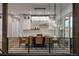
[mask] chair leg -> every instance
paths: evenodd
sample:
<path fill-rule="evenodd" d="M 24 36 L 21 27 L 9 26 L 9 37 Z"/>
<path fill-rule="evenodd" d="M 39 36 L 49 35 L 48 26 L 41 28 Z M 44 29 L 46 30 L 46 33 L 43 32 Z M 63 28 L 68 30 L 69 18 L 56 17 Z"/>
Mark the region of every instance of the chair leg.
<path fill-rule="evenodd" d="M 20 45 L 21 45 L 19 42 L 19 47 L 20 49 Z"/>
<path fill-rule="evenodd" d="M 30 45 L 31 50 L 32 49 L 32 45 Z"/>
<path fill-rule="evenodd" d="M 59 49 L 60 47 L 60 43 L 58 43 Z"/>
<path fill-rule="evenodd" d="M 42 45 L 41 49 L 43 49 L 44 46 Z"/>
<path fill-rule="evenodd" d="M 28 46 L 28 44 L 25 44 L 25 50 Z"/>
<path fill-rule="evenodd" d="M 45 47 L 46 50 L 48 48 L 48 44 L 46 44 Z"/>
<path fill-rule="evenodd" d="M 26 49 L 26 43 L 25 45 L 25 51 Z"/>

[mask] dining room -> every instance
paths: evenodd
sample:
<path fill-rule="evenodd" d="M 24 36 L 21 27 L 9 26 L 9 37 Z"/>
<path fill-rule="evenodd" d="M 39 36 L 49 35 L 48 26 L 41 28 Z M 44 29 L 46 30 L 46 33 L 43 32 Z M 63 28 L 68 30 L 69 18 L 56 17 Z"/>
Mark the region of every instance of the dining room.
<path fill-rule="evenodd" d="M 7 35 L 8 45 L 8 53 L 20 53 L 33 54 L 31 53 L 36 54 L 59 54 L 63 53 L 65 54 L 69 54 L 71 53 L 70 49 L 71 51 L 70 45 L 70 41 L 72 37 L 72 23 L 69 22 L 72 22 L 72 4 L 70 3 L 62 3 L 64 4 L 58 3 L 59 4 L 55 3 L 18 3 L 20 4 L 16 3 L 9 3 L 8 6 L 8 28 L 7 33 L 8 31 Z M 1 20 L 0 21 L 2 21 L 2 14 L 0 14 L 1 18 L 0 18 Z"/>

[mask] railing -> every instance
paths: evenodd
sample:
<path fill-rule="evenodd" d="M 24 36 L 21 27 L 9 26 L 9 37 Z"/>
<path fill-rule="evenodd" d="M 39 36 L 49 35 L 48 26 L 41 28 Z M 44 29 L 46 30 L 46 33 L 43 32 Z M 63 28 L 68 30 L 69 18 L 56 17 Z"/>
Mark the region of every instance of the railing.
<path fill-rule="evenodd" d="M 31 51 L 33 52 L 33 54 L 37 55 L 37 53 L 35 53 L 35 51 L 32 51 L 33 50 L 33 48 L 36 50 L 39 50 L 37 51 L 40 56 L 40 53 L 39 53 L 40 51 L 45 50 L 47 51 L 47 54 L 51 54 L 52 56 L 53 52 L 52 51 L 54 51 L 54 48 L 56 48 L 54 47 L 54 42 L 51 43 L 51 38 L 49 39 L 48 47 L 44 46 L 41 48 L 40 46 L 39 49 L 37 47 L 33 46 L 33 47 L 30 45 L 30 40 L 29 39 L 27 39 L 28 40 L 28 44 L 26 48 L 26 45 L 25 45 L 25 49 L 21 51 L 26 51 L 27 50 L 27 52 L 25 53 L 24 54 L 27 54 L 28 55 L 28 54 L 32 54 Z M 66 47 L 70 49 L 70 51 L 68 52 L 73 53 L 73 42 L 72 42 L 73 41 L 72 38 L 64 38 L 64 37 L 59 37 L 59 44 L 60 44 L 60 47 L 59 48 L 62 48 L 61 46 L 61 44 L 64 46 L 63 48 Z M 5 53 L 1 48 L 0 51 L 3 52 L 1 54 L 7 55 Z M 44 52 L 41 52 L 41 56 L 42 54 L 44 55 L 45 54 L 46 55 Z M 14 54 L 16 54 L 17 52 L 14 51 Z M 8 47 L 8 51 L 9 51 L 10 48 Z M 18 47 L 20 49 L 21 47 L 19 47 L 19 44 Z M 8 42 L 10 39 L 8 38 Z M 10 54 L 13 54 L 13 53 L 10 53 Z M 18 40 L 20 40 L 19 38 Z M 65 41 L 66 39 L 67 41 Z M 9 46 L 9 43 L 8 43 Z M 8 52 L 9 55 L 9 52 Z M 62 41 L 62 40 L 64 40 Z M 55 42 L 55 43 L 57 43 Z M 44 40 L 44 39 L 43 39 Z M 18 41 L 19 42 L 19 41 Z M 70 43 L 69 42 L 70 42 Z M 25 43 L 26 44 L 26 43 Z M 45 43 L 44 43 L 45 44 Z M 69 44 L 68 44 L 69 43 Z M 41 50 L 40 50 L 41 49 Z M 39 52 L 38 52 L 39 51 Z M 21 53 L 20 54 L 21 54 Z M 23 54 L 23 53 L 22 53 Z M 43 53 L 44 53 L 44 54 Z M 66 54 L 66 53 L 65 54 Z"/>
<path fill-rule="evenodd" d="M 32 53 L 35 53 L 36 54 L 35 52 L 36 50 L 39 50 L 37 51 L 38 52 L 38 55 L 40 51 L 44 50 L 45 51 L 45 50 L 47 51 L 47 54 L 52 54 L 53 52 L 52 51 L 54 50 L 55 47 L 54 47 L 54 42 L 51 43 L 51 38 L 49 38 L 49 43 L 48 43 L 48 47 L 45 46 L 45 45 L 42 47 L 40 46 L 39 48 L 34 46 L 34 42 L 32 42 L 32 46 L 30 45 L 30 39 L 26 39 L 28 41 L 28 45 L 26 45 L 26 43 L 25 43 L 25 50 L 24 49 L 22 51 L 25 51 L 24 54 L 25 52 L 28 54 L 32 54 Z M 62 48 L 63 47 L 64 48 L 65 47 L 65 48 L 69 48 L 70 49 L 69 54 L 71 52 L 71 46 L 72 46 L 71 41 L 72 39 L 71 38 L 57 37 L 59 41 L 57 41 L 58 42 L 57 44 L 58 44 L 58 48 Z M 21 47 L 18 47 L 19 50 Z M 16 54 L 17 52 L 14 51 Z M 41 52 L 41 53 L 44 53 L 44 52 Z M 19 38 L 18 40 L 20 40 Z M 61 45 L 63 46 L 61 47 Z M 35 50 L 33 51 L 33 49 Z M 26 50 L 28 51 L 26 52 Z M 56 44 L 56 41 L 55 41 Z M 45 40 L 43 39 L 43 40 Z M 26 46 L 28 46 L 26 47 Z M 9 40 L 9 39 L 8 39 Z M 18 41 L 19 42 L 19 41 Z M 44 43 L 45 44 L 45 43 Z M 59 45 L 60 45 L 60 46 Z M 32 52 L 32 53 L 31 52 Z"/>

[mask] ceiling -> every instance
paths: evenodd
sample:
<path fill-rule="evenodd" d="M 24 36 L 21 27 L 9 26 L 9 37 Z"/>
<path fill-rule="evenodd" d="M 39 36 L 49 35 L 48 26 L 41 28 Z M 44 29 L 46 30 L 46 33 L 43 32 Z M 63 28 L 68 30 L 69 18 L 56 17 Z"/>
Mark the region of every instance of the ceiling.
<path fill-rule="evenodd" d="M 51 14 L 54 14 L 54 3 L 48 4 L 50 3 L 10 3 L 9 5 L 8 3 L 9 10 L 8 8 L 9 12 L 10 13 L 23 14 L 35 14 L 35 12 L 34 8 L 46 8 L 45 12 L 47 15 L 50 11 Z M 57 8 L 58 11 L 60 9 L 60 5 L 62 5 L 62 9 L 66 8 L 69 4 L 68 3 L 65 3 L 61 4 L 56 4 Z M 49 6 L 50 6 L 50 7 L 49 8 Z M 41 10 L 40 9 L 40 11 L 41 11 Z"/>
<path fill-rule="evenodd" d="M 34 8 L 46 8 L 45 12 L 46 10 L 46 13 L 49 9 L 49 4 L 47 3 L 43 4 L 39 3 L 38 4 L 34 3 L 28 3 L 30 4 L 26 3 L 21 3 L 17 4 L 18 3 L 14 4 L 9 4 L 8 8 L 9 6 L 9 12 L 12 13 L 23 14 L 27 14 L 31 13 L 34 14 L 35 12 Z"/>
<path fill-rule="evenodd" d="M 34 8 L 46 8 L 45 13 L 46 14 L 50 14 L 48 13 L 53 14 L 54 14 L 54 3 L 49 3 L 51 4 L 47 3 L 9 3 L 8 6 L 8 12 L 12 14 L 35 14 L 35 12 Z M 60 3 L 62 4 L 58 3 L 56 5 L 56 10 L 59 11 L 60 9 L 60 4 L 62 7 L 62 9 L 64 9 L 70 5 L 72 3 Z M 0 2 L 0 13 L 2 13 L 2 4 Z M 49 8 L 49 6 L 50 6 L 50 7 Z M 41 11 L 41 10 L 40 9 L 40 11 Z"/>

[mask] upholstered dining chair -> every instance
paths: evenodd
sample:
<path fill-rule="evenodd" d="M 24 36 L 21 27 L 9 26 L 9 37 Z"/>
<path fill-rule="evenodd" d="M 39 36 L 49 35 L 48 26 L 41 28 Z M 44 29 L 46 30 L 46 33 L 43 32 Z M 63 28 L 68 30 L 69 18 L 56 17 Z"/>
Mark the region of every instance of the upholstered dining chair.
<path fill-rule="evenodd" d="M 32 48 L 33 38 L 34 37 L 30 36 L 28 37 L 29 41 L 29 45 L 31 49 Z"/>
<path fill-rule="evenodd" d="M 60 48 L 60 38 L 58 37 L 54 37 L 52 41 L 54 45 L 56 43 Z"/>
<path fill-rule="evenodd" d="M 51 49 L 52 48 L 55 46 L 53 44 L 55 43 L 53 41 L 54 37 L 49 37 L 50 41 L 49 41 Z"/>
<path fill-rule="evenodd" d="M 58 41 L 58 46 L 61 47 L 61 37 L 57 37 Z"/>
<path fill-rule="evenodd" d="M 19 46 L 20 48 L 21 44 L 25 44 L 26 47 L 28 44 L 28 37 L 19 37 Z"/>
<path fill-rule="evenodd" d="M 35 46 L 38 46 L 43 44 L 43 38 L 40 36 L 36 36 L 35 41 Z"/>
<path fill-rule="evenodd" d="M 49 42 L 49 36 L 45 36 L 45 47 L 48 48 Z"/>

